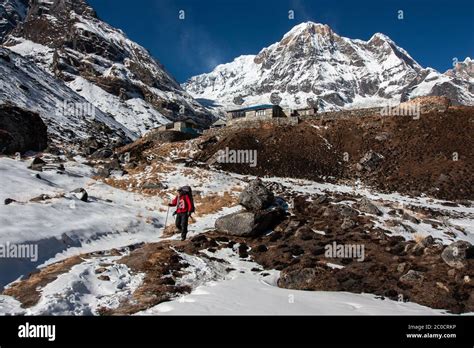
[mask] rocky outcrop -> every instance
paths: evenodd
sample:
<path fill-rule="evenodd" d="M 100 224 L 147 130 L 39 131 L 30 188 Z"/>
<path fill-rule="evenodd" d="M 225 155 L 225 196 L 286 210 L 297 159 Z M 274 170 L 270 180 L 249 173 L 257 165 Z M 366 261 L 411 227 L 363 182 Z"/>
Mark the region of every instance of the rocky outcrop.
<path fill-rule="evenodd" d="M 46 126 L 38 114 L 23 109 L 10 104 L 0 105 L 0 153 L 7 154 L 13 154 L 17 152 L 23 153 L 27 151 L 39 151 L 44 150 L 47 146 L 48 138 Z"/>
<path fill-rule="evenodd" d="M 134 135 L 109 115 L 104 114 L 98 109 L 92 106 L 83 98 L 70 88 L 50 74 L 39 67 L 33 62 L 0 46 L 0 102 L 9 103 L 26 110 L 32 110 L 39 115 L 46 126 L 51 147 L 49 150 L 53 150 L 55 146 L 67 152 L 72 152 L 86 150 L 82 145 L 86 140 L 92 138 L 103 147 L 124 144 Z M 43 134 L 38 127 L 38 135 Z"/>
<path fill-rule="evenodd" d="M 239 198 L 239 203 L 247 209 L 251 211 L 257 211 L 262 210 L 267 208 L 273 204 L 275 199 L 274 195 L 263 183 L 259 178 L 255 180 L 251 181 L 241 194 Z"/>
<path fill-rule="evenodd" d="M 467 81 L 471 81 L 471 87 L 474 80 L 474 59 L 470 58 L 471 57 L 466 57 L 464 61 L 460 62 L 457 62 L 453 69 L 451 69 L 445 72 L 446 75 L 452 77 L 465 80 Z M 474 85 L 472 88 L 473 92 L 474 90 Z"/>
<path fill-rule="evenodd" d="M 459 269 L 464 268 L 467 264 L 467 258 L 474 259 L 474 248 L 469 242 L 463 241 L 458 241 L 451 244 L 442 251 L 441 257 L 445 263 L 454 268 Z"/>
<path fill-rule="evenodd" d="M 366 213 L 380 216 L 383 215 L 382 211 L 366 197 L 360 199 L 355 205 L 356 208 L 362 212 Z"/>
<path fill-rule="evenodd" d="M 132 132 L 138 136 L 153 128 L 186 115 L 201 124 L 211 123 L 213 119 L 200 104 L 187 94 L 159 62 L 152 57 L 146 49 L 127 38 L 123 32 L 109 25 L 98 18 L 93 8 L 84 0 L 58 0 L 54 1 L 34 1 L 30 4 L 26 17 L 5 39 L 5 45 L 12 50 L 34 61 L 63 81 L 103 112 L 113 116 Z M 6 0 L 6 3 L 19 0 Z"/>
<path fill-rule="evenodd" d="M 374 171 L 378 166 L 383 159 L 384 158 L 382 155 L 370 150 L 360 159 L 358 165 L 357 163 L 356 169 L 360 171 L 364 170 L 367 171 Z"/>
<path fill-rule="evenodd" d="M 28 4 L 28 0 L 9 0 L 7 1 L 3 0 L 0 4 L 0 43 L 2 42 L 5 36 L 9 33 L 25 18 Z"/>
<path fill-rule="evenodd" d="M 269 230 L 281 221 L 284 214 L 282 206 L 277 203 L 274 195 L 263 183 L 259 178 L 250 182 L 246 189 L 242 192 L 239 198 L 239 203 L 246 208 L 246 210 L 223 216 L 216 220 L 215 227 L 219 232 L 236 236 L 256 236 Z"/>

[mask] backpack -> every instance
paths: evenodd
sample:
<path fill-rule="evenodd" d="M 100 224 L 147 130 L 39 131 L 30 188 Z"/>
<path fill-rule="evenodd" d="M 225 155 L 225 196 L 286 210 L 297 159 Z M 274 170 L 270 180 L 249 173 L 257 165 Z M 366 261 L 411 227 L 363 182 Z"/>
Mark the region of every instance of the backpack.
<path fill-rule="evenodd" d="M 185 194 L 188 195 L 189 198 L 191 203 L 191 207 L 190 212 L 193 213 L 195 212 L 195 207 L 193 197 L 192 190 L 190 186 L 184 186 L 179 189 Z"/>

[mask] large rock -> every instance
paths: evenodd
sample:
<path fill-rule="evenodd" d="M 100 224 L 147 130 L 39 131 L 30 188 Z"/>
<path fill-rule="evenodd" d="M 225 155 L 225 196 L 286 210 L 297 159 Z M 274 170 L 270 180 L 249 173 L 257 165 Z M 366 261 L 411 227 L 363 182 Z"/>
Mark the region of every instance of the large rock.
<path fill-rule="evenodd" d="M 260 179 L 255 179 L 249 183 L 249 185 L 241 194 L 239 198 L 239 203 L 243 206 L 249 210 L 254 211 L 265 209 L 272 205 L 274 203 L 275 199 L 273 192 L 266 187 Z"/>
<path fill-rule="evenodd" d="M 416 285 L 422 283 L 424 279 L 424 276 L 422 272 L 413 270 L 409 270 L 408 272 L 399 278 L 399 281 L 405 284 L 412 285 Z"/>
<path fill-rule="evenodd" d="M 466 259 L 474 257 L 474 248 L 469 242 L 465 241 L 458 241 L 451 244 L 445 248 L 441 254 L 441 257 L 445 263 L 452 267 L 457 269 L 461 269 L 465 267 L 467 263 Z"/>
<path fill-rule="evenodd" d="M 330 289 L 336 286 L 336 282 L 333 276 L 331 280 L 327 279 L 328 275 L 331 271 L 328 267 L 315 266 L 317 267 L 311 267 L 292 269 L 285 269 L 281 272 L 280 277 L 278 281 L 278 286 L 282 288 L 290 289 L 303 290 L 317 290 L 320 285 L 322 285 L 318 283 L 323 279 L 326 286 Z"/>
<path fill-rule="evenodd" d="M 271 209 L 257 212 L 245 211 L 241 211 L 221 217 L 216 220 L 215 227 L 219 232 L 237 236 L 254 236 L 263 233 L 272 228 L 281 221 L 284 214 L 283 210 L 279 209 Z"/>
<path fill-rule="evenodd" d="M 78 188 L 72 191 L 71 190 L 72 195 L 73 195 L 78 199 L 84 202 L 88 202 L 88 194 L 86 190 L 82 188 Z"/>
<path fill-rule="evenodd" d="M 372 171 L 376 169 L 384 157 L 381 155 L 371 150 L 370 150 L 361 158 L 358 164 L 357 169 L 360 170 Z"/>
<path fill-rule="evenodd" d="M 46 162 L 41 159 L 42 158 L 37 157 L 33 159 L 33 160 L 28 168 L 32 170 L 39 171 L 43 171 L 43 168 L 46 164 Z"/>
<path fill-rule="evenodd" d="M 38 114 L 29 111 L 10 104 L 0 105 L 0 154 L 13 154 L 17 152 L 23 153 L 29 151 L 43 151 L 47 146 L 47 128 L 43 121 Z"/>
<path fill-rule="evenodd" d="M 373 204 L 368 198 L 365 197 L 355 204 L 355 207 L 362 212 L 380 216 L 384 214 L 380 211 L 378 207 Z"/>
<path fill-rule="evenodd" d="M 112 149 L 108 148 L 103 148 L 99 149 L 92 154 L 91 157 L 95 159 L 107 159 L 112 157 L 114 153 Z"/>

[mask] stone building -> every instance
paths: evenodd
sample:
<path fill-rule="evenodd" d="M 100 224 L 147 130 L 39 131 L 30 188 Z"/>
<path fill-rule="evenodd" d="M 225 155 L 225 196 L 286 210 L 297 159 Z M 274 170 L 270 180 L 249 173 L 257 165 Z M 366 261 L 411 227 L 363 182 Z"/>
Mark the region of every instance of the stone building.
<path fill-rule="evenodd" d="M 191 119 L 186 120 L 173 122 L 162 126 L 158 128 L 160 132 L 161 131 L 177 131 L 183 133 L 191 134 L 196 135 L 201 133 L 201 130 L 197 123 L 195 122 Z"/>
<path fill-rule="evenodd" d="M 267 104 L 263 104 L 261 105 L 251 106 L 227 111 L 227 117 L 229 121 L 240 119 L 269 119 L 277 117 L 286 117 L 286 116 L 281 107 L 277 105 Z"/>

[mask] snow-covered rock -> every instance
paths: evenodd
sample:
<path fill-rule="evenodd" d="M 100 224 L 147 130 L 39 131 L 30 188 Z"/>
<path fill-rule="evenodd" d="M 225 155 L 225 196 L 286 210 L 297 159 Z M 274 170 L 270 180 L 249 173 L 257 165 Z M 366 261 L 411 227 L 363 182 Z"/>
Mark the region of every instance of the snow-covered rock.
<path fill-rule="evenodd" d="M 182 85 L 195 98 L 206 99 L 226 108 L 234 108 L 239 105 L 264 104 L 272 103 L 291 108 L 302 108 L 308 105 L 317 106 L 322 110 L 379 106 L 388 102 L 399 102 L 423 95 L 447 95 L 455 102 L 474 105 L 474 94 L 467 81 L 460 81 L 431 69 L 424 69 L 405 51 L 384 34 L 376 33 L 367 41 L 346 38 L 338 35 L 327 25 L 306 22 L 296 26 L 285 35 L 282 40 L 264 49 L 258 54 L 238 57 L 233 62 L 217 66 L 212 72 L 193 77 Z"/>
<path fill-rule="evenodd" d="M 460 62 L 457 62 L 453 68 L 453 69 L 448 70 L 445 74 L 449 76 L 469 81 L 471 84 L 471 86 L 474 85 L 474 59 L 469 58 L 471 57 L 466 57 L 464 61 Z"/>

